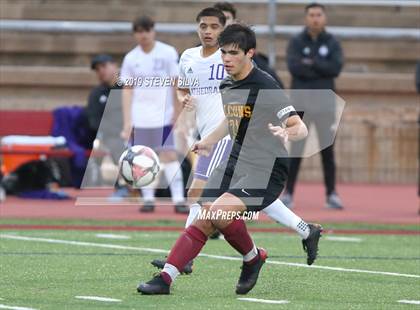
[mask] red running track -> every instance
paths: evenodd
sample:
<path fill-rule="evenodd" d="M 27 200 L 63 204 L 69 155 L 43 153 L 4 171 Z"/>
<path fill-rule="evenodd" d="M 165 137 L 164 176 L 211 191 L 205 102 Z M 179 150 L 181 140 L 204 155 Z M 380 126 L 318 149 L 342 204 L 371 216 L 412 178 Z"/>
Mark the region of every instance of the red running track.
<path fill-rule="evenodd" d="M 179 232 L 184 230 L 184 227 L 180 226 L 112 226 L 90 225 L 40 225 L 18 224 L 0 224 L 0 230 L 65 230 L 88 231 L 144 231 L 148 232 L 152 231 L 162 231 Z M 323 234 L 350 234 L 381 235 L 411 235 L 420 236 L 420 230 L 396 229 L 324 229 Z M 282 233 L 288 232 L 289 233 L 294 233 L 293 231 L 287 228 L 272 228 L 248 227 L 249 232 L 259 232 Z"/>
<path fill-rule="evenodd" d="M 420 224 L 420 217 L 418 213 L 419 201 L 417 195 L 417 189 L 415 185 L 400 185 L 342 184 L 338 186 L 338 191 L 345 205 L 345 209 L 341 211 L 335 210 L 329 210 L 324 207 L 325 200 L 323 184 L 299 184 L 296 190 L 295 212 L 307 221 L 313 221 L 323 223 L 344 223 L 401 224 Z M 156 211 L 151 214 L 143 214 L 138 212 L 139 205 L 126 205 L 94 203 L 90 205 L 76 205 L 76 200 L 61 201 L 20 199 L 15 197 L 8 197 L 6 201 L 0 205 L 0 218 L 50 219 L 74 219 L 144 221 L 161 220 L 174 220 L 185 221 L 186 216 L 175 214 L 172 206 L 163 204 L 157 206 Z M 102 203 L 107 201 L 103 198 L 110 194 L 109 190 L 70 190 L 65 190 L 74 197 L 78 197 L 82 199 L 101 196 Z M 265 221 L 271 221 L 261 213 L 260 220 Z"/>

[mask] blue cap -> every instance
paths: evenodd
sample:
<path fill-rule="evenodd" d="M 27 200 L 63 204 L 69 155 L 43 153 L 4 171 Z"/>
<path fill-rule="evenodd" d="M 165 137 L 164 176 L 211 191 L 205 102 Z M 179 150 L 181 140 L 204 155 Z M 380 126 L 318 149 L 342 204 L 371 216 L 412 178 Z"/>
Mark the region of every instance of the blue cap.
<path fill-rule="evenodd" d="M 94 70 L 98 64 L 101 64 L 109 62 L 114 62 L 114 61 L 113 57 L 107 54 L 101 54 L 94 56 L 91 61 L 91 69 Z"/>

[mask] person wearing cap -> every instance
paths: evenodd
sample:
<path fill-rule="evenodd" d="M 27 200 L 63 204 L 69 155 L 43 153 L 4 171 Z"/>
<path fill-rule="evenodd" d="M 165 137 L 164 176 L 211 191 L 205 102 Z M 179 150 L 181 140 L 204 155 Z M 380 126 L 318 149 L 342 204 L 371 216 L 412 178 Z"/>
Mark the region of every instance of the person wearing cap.
<path fill-rule="evenodd" d="M 93 88 L 90 93 L 88 99 L 88 104 L 85 111 L 87 116 L 90 129 L 98 131 L 109 96 L 112 89 L 122 89 L 118 84 L 118 79 L 119 69 L 115 61 L 110 55 L 103 54 L 92 57 L 91 68 L 96 74 L 100 84 Z M 120 136 L 118 131 L 110 127 L 115 127 L 122 128 L 122 117 L 121 106 L 116 104 L 112 106 L 115 117 L 110 118 L 112 124 L 106 124 L 106 130 L 112 130 L 111 135 L 114 136 Z"/>
<path fill-rule="evenodd" d="M 118 165 L 119 157 L 125 148 L 124 141 L 119 135 L 123 127 L 123 122 L 121 102 L 121 91 L 122 87 L 119 83 L 119 69 L 117 64 L 114 60 L 112 56 L 105 54 L 101 54 L 93 57 L 91 61 L 91 68 L 96 74 L 100 85 L 95 86 L 91 91 L 88 98 L 88 103 L 85 109 L 85 113 L 90 130 L 96 133 L 96 136 L 102 146 L 108 150 L 114 163 Z M 117 182 L 116 190 L 112 195 L 110 200 L 118 200 L 129 195 L 128 188 L 119 186 Z"/>

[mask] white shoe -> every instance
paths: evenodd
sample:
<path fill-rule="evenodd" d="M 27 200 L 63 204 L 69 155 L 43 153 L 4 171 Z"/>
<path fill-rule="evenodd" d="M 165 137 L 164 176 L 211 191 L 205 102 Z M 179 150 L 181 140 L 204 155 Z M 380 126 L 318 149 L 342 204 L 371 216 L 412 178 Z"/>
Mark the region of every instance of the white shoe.
<path fill-rule="evenodd" d="M 339 197 L 336 192 L 334 192 L 327 196 L 326 207 L 330 209 L 334 209 L 339 210 L 343 209 L 343 205 L 340 198 Z"/>
<path fill-rule="evenodd" d="M 4 189 L 2 189 L 4 188 L 0 186 L 0 203 L 4 201 L 5 201 L 6 197 L 6 193 Z"/>

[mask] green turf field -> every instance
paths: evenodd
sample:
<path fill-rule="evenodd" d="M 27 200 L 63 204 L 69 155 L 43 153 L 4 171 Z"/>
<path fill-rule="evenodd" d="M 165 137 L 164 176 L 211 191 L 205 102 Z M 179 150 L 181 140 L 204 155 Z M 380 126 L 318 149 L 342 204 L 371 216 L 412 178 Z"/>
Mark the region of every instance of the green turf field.
<path fill-rule="evenodd" d="M 163 257 L 179 234 L 175 232 L 118 232 L 45 230 L 25 231 L 2 230 L 0 241 L 0 305 L 38 309 L 280 309 L 399 309 L 420 308 L 415 305 L 399 304 L 397 300 L 420 300 L 420 236 L 372 235 L 325 235 L 321 243 L 320 257 L 315 266 L 335 267 L 339 270 L 311 268 L 304 267 L 305 260 L 299 238 L 292 234 L 266 233 L 253 233 L 255 242 L 269 251 L 269 262 L 264 266 L 259 281 L 254 289 L 247 296 L 236 296 L 234 290 L 240 271 L 241 261 L 228 259 L 239 256 L 223 240 L 209 241 L 205 247 L 203 253 L 222 257 L 201 257 L 196 260 L 193 275 L 179 277 L 174 285 L 171 296 L 142 296 L 135 292 L 139 280 L 149 280 L 156 270 L 149 262 L 154 258 Z M 288 300 L 288 304 L 267 304 L 238 300 L 239 297 L 273 300 Z M 110 302 L 76 299 L 75 296 L 97 296 L 122 300 L 118 302 Z M 96 234 L 110 234 L 127 237 L 123 239 L 101 238 Z M 376 274 L 356 272 L 357 270 L 378 271 L 383 273 Z M 335 240 L 334 237 L 349 237 L 347 241 Z M 403 275 L 417 275 L 417 277 L 407 277 Z"/>

